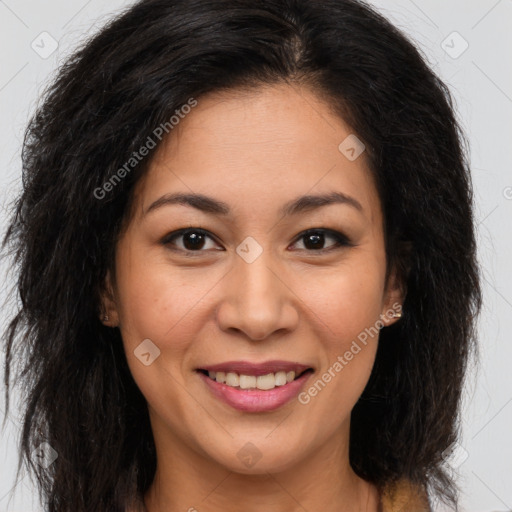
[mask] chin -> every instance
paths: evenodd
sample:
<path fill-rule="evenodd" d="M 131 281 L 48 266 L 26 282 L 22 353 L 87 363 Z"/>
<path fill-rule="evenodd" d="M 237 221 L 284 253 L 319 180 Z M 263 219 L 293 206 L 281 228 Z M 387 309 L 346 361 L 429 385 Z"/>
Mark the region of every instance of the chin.
<path fill-rule="evenodd" d="M 282 472 L 291 469 L 297 465 L 300 455 L 297 449 L 291 445 L 285 448 L 282 443 L 273 443 L 263 438 L 261 442 L 255 439 L 255 441 L 234 441 L 234 451 L 231 447 L 221 454 L 217 453 L 211 455 L 217 462 L 228 470 L 235 473 L 247 475 L 256 475 Z"/>

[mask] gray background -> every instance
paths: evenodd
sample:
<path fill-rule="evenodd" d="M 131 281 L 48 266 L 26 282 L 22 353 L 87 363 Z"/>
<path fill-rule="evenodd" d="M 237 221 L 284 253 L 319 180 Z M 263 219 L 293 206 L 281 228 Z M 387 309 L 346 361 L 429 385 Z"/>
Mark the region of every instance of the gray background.
<path fill-rule="evenodd" d="M 509 367 L 512 360 L 512 346 L 509 321 L 512 314 L 512 277 L 509 266 L 512 254 L 511 227 L 512 215 L 512 79 L 512 0 L 463 1 L 373 0 L 373 4 L 416 41 L 433 68 L 449 85 L 456 99 L 458 114 L 471 142 L 471 155 L 478 223 L 479 254 L 484 276 L 484 307 L 479 326 L 482 361 L 478 371 L 472 367 L 465 390 L 461 442 L 450 462 L 463 490 L 461 507 L 464 512 L 512 511 L 512 379 Z M 129 5 L 127 1 L 111 0 L 107 6 L 99 0 L 50 0 L 43 3 L 20 0 L 0 1 L 0 233 L 4 232 L 6 224 L 6 209 L 20 188 L 20 150 L 24 128 L 41 92 L 65 56 L 92 31 L 96 30 L 111 16 Z M 14 407 L 5 431 L 0 432 L 0 512 L 35 512 L 41 510 L 33 484 L 25 474 L 11 497 L 17 458 L 16 446 L 19 436 L 18 411 Z M 0 270 L 0 300 L 2 304 L 12 280 L 4 263 Z M 3 329 L 11 309 L 4 306 L 0 312 L 0 325 Z M 0 384 L 0 414 L 4 406 L 3 388 Z M 436 512 L 444 510 L 437 505 Z"/>

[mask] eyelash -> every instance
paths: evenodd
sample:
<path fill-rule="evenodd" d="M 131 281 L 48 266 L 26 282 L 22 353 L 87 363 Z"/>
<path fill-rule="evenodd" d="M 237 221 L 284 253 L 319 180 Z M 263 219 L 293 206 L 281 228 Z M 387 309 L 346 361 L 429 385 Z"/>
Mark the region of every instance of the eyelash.
<path fill-rule="evenodd" d="M 337 231 L 325 228 L 313 228 L 301 232 L 295 239 L 292 245 L 294 245 L 299 241 L 304 238 L 311 235 L 322 234 L 327 237 L 333 238 L 335 242 L 334 244 L 327 248 L 319 249 L 298 249 L 301 251 L 305 251 L 309 253 L 323 254 L 346 247 L 350 247 L 354 245 L 345 235 Z M 214 237 L 207 231 L 201 228 L 184 228 L 168 234 L 161 240 L 162 244 L 167 246 L 172 245 L 174 240 L 189 233 L 195 233 L 203 235 L 217 243 Z M 192 250 L 177 248 L 173 247 L 172 250 L 185 253 L 186 256 L 197 256 L 193 253 L 207 252 L 204 249 Z"/>

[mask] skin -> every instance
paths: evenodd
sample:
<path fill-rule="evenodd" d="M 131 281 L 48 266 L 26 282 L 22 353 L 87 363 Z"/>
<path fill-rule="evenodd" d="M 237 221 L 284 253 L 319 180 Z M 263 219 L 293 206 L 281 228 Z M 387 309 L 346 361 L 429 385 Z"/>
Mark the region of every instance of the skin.
<path fill-rule="evenodd" d="M 148 511 L 238 511 L 242 502 L 246 511 L 288 512 L 308 510 L 377 512 L 378 490 L 356 475 L 349 464 L 350 413 L 370 377 L 379 338 L 374 336 L 306 406 L 295 399 L 273 412 L 249 413 L 236 410 L 214 397 L 196 372 L 197 367 L 233 360 L 262 361 L 280 359 L 304 363 L 316 368 L 306 385 L 307 389 L 348 350 L 361 332 L 377 323 L 382 314 L 385 325 L 398 320 L 389 317 L 389 309 L 404 299 L 393 275 L 385 289 L 385 253 L 381 204 L 364 154 L 350 162 L 337 147 L 353 131 L 308 89 L 282 84 L 251 91 L 230 91 L 202 97 L 156 152 L 146 175 L 138 183 L 130 219 L 117 245 L 115 280 L 108 276 L 103 306 L 110 319 L 105 324 L 119 327 L 132 375 L 147 400 L 158 457 L 156 477 L 145 498 Z M 278 209 L 300 195 L 339 191 L 359 201 L 361 210 L 347 204 L 331 204 L 283 218 Z M 163 195 L 176 192 L 205 194 L 230 205 L 230 215 L 213 215 L 179 203 L 146 210 Z M 297 236 L 309 228 L 331 229 L 343 233 L 352 243 L 324 252 L 306 245 L 310 239 Z M 171 232 L 191 226 L 209 231 L 202 249 L 187 257 L 182 236 L 167 245 L 161 241 Z M 237 254 L 236 247 L 249 235 L 263 248 L 260 256 L 250 264 Z M 147 367 L 133 353 L 144 339 L 151 339 L 161 354 Z M 248 468 L 236 454 L 250 441 L 262 457 Z M 327 234 L 323 247 L 332 249 L 336 241 Z"/>

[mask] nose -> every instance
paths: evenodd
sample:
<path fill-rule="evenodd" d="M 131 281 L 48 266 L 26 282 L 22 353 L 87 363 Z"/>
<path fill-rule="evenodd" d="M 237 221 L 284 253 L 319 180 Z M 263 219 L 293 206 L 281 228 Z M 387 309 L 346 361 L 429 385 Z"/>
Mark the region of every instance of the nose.
<path fill-rule="evenodd" d="M 270 256 L 269 251 L 264 251 L 255 261 L 247 262 L 241 257 L 236 256 L 234 266 L 223 281 L 222 298 L 217 310 L 217 321 L 220 328 L 227 332 L 242 332 L 252 340 L 263 340 L 277 332 L 283 333 L 294 330 L 299 322 L 298 299 L 293 290 L 293 283 L 287 283 L 282 271 L 280 272 L 276 263 Z"/>

